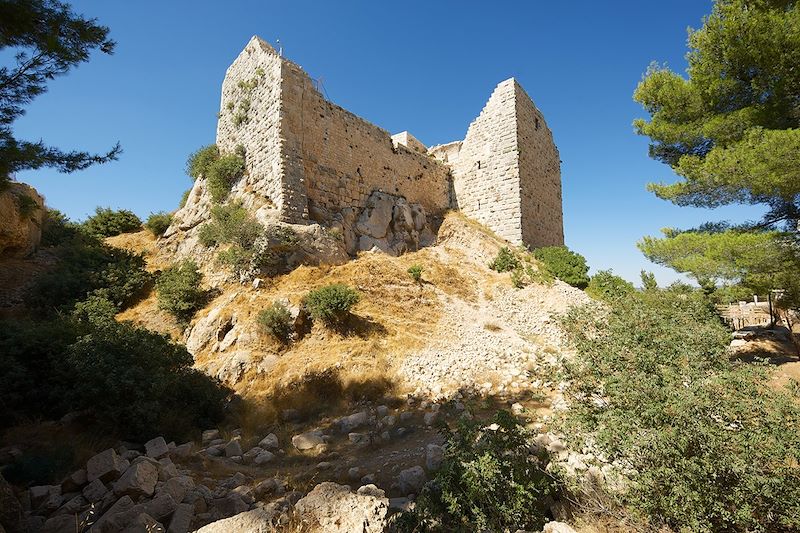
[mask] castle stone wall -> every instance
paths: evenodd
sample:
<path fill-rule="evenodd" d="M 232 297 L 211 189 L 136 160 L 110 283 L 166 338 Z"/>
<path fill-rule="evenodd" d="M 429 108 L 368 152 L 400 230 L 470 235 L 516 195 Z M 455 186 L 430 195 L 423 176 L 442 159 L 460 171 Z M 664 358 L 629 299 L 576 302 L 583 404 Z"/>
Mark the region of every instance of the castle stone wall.
<path fill-rule="evenodd" d="M 553 141 L 552 135 L 542 115 L 522 88 L 516 84 L 517 140 L 518 144 L 520 181 L 522 236 L 522 241 L 532 247 L 563 245 L 564 241 L 562 213 L 562 197 L 559 153 Z"/>
<path fill-rule="evenodd" d="M 309 215 L 316 219 L 323 213 L 335 214 L 348 207 L 363 208 L 370 194 L 376 190 L 405 197 L 409 202 L 421 204 L 428 213 L 439 214 L 449 207 L 449 167 L 423 153 L 399 145 L 395 147 L 388 132 L 328 101 L 316 90 L 307 74 L 294 64 L 285 61 L 283 65 L 282 84 L 282 127 L 285 179 L 288 188 L 307 199 Z"/>
<path fill-rule="evenodd" d="M 340 223 L 349 232 L 360 215 L 374 208 L 367 205 L 370 197 L 377 191 L 404 198 L 408 204 L 419 204 L 427 214 L 439 215 L 448 208 L 456 208 L 511 242 L 535 247 L 563 243 L 559 154 L 541 113 L 513 77 L 498 84 L 478 117 L 470 124 L 465 139 L 428 149 L 406 131 L 393 135 L 323 98 L 302 68 L 280 56 L 270 45 L 254 36 L 227 71 L 223 84 L 216 143 L 224 154 L 244 149 L 246 173 L 233 187 L 230 198 L 243 203 L 247 208 L 297 224 L 310 219 L 327 225 Z M 211 203 L 203 180 L 198 180 L 185 208 L 176 213 L 176 226 L 187 232 L 207 218 Z"/>
<path fill-rule="evenodd" d="M 456 161 L 452 163 L 454 179 L 454 189 L 458 209 L 468 216 L 487 226 L 503 238 L 515 243 L 522 243 L 522 232 L 520 194 L 520 176 L 517 161 L 517 131 L 515 101 L 515 80 L 509 79 L 498 85 L 480 114 L 472 123 L 460 148 Z"/>
<path fill-rule="evenodd" d="M 284 202 L 284 194 L 280 128 L 282 60 L 274 50 L 261 39 L 254 37 L 227 70 L 223 84 L 216 138 L 216 143 L 222 153 L 234 153 L 240 144 L 245 149 L 248 178 L 234 185 L 232 195 L 249 208 L 257 208 L 266 203 L 271 203 L 282 210 Z"/>

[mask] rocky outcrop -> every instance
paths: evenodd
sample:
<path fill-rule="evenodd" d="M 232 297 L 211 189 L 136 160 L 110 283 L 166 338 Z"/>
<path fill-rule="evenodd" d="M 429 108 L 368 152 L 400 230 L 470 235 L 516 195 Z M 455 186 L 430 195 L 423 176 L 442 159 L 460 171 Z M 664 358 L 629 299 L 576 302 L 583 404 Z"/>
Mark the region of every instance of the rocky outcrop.
<path fill-rule="evenodd" d="M 410 203 L 403 197 L 377 191 L 370 195 L 364 208 L 359 212 L 352 208 L 346 208 L 339 214 L 334 217 L 332 227 L 341 232 L 347 252 L 352 255 L 375 248 L 394 256 L 419 249 L 434 243 L 435 237 L 424 208 L 420 204 Z"/>
<path fill-rule="evenodd" d="M 32 187 L 22 183 L 12 182 L 0 194 L 0 257 L 25 257 L 36 251 L 41 240 L 41 233 L 44 216 L 44 198 Z"/>

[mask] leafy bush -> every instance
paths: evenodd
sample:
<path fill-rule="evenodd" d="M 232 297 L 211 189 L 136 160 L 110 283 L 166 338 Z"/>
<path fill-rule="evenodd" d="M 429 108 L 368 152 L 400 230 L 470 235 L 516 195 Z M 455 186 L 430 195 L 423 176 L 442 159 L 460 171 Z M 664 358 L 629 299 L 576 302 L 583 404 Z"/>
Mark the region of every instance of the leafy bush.
<path fill-rule="evenodd" d="M 284 343 L 289 341 L 292 331 L 291 314 L 285 305 L 279 302 L 273 302 L 270 307 L 261 311 L 256 319 L 258 323 L 264 331 Z"/>
<path fill-rule="evenodd" d="M 222 418 L 222 404 L 227 392 L 210 378 L 191 368 L 193 359 L 184 346 L 172 342 L 168 337 L 124 324 L 116 324 L 108 327 L 102 327 L 82 337 L 67 349 L 66 360 L 75 371 L 76 381 L 69 396 L 73 406 L 78 409 L 92 409 L 101 420 L 124 432 L 126 438 L 143 438 L 164 433 L 183 434 L 189 429 L 217 421 Z M 172 425 L 178 420 L 186 420 L 179 427 Z M 172 417 L 171 411 L 180 415 Z"/>
<path fill-rule="evenodd" d="M 72 315 L 77 321 L 84 321 L 93 324 L 102 324 L 114 321 L 118 308 L 115 304 L 100 294 L 92 294 L 87 299 L 75 304 Z"/>
<path fill-rule="evenodd" d="M 239 202 L 211 207 L 211 221 L 200 227 L 199 236 L 200 243 L 208 247 L 220 244 L 235 244 L 246 249 L 252 248 L 256 240 L 263 231 L 263 227 L 255 220 Z"/>
<path fill-rule="evenodd" d="M 800 471 L 797 467 L 800 445 L 798 396 L 770 387 L 769 374 L 762 367 L 731 361 L 728 354 L 729 333 L 714 314 L 701 291 L 677 288 L 633 293 L 629 298 L 613 300 L 607 312 L 598 316 L 587 309 L 573 310 L 563 323 L 580 355 L 567 366 L 566 380 L 572 384 L 566 391 L 572 402 L 563 424 L 564 433 L 595 447 L 608 458 L 630 466 L 630 486 L 622 496 L 626 504 L 649 520 L 653 530 L 665 525 L 675 531 L 791 531 L 800 529 Z"/>
<path fill-rule="evenodd" d="M 462 420 L 456 433 L 444 432 L 447 442 L 442 466 L 432 481 L 425 486 L 417 500 L 414 509 L 400 516 L 396 526 L 400 532 L 513 531 L 520 529 L 539 531 L 547 520 L 548 497 L 552 494 L 554 486 L 544 469 L 546 458 L 529 455 L 528 432 L 509 412 L 501 411 L 495 414 L 492 427 L 484 427 L 478 422 Z"/>
<path fill-rule="evenodd" d="M 192 178 L 197 179 L 203 176 L 207 176 L 211 165 L 218 160 L 220 155 L 218 147 L 214 144 L 200 148 L 189 156 L 186 166 L 186 173 Z"/>
<path fill-rule="evenodd" d="M 159 308 L 173 315 L 181 322 L 188 322 L 194 314 L 204 304 L 206 293 L 201 287 L 202 275 L 198 270 L 196 264 L 190 260 L 186 260 L 179 264 L 172 266 L 161 273 L 156 282 L 157 300 Z"/>
<path fill-rule="evenodd" d="M 360 300 L 360 296 L 357 291 L 344 284 L 331 284 L 312 291 L 307 294 L 303 300 L 304 305 L 306 306 L 313 317 L 329 325 L 341 324 L 348 316 L 351 308 Z"/>
<path fill-rule="evenodd" d="M 83 222 L 82 227 L 88 234 L 102 238 L 140 230 L 142 226 L 141 220 L 132 212 L 128 210 L 121 210 L 115 211 L 109 208 L 105 208 L 97 207 L 93 215 Z"/>
<path fill-rule="evenodd" d="M 520 262 L 517 256 L 507 247 L 502 247 L 493 261 L 489 265 L 490 268 L 498 272 L 508 272 L 520 267 Z"/>
<path fill-rule="evenodd" d="M 408 268 L 407 272 L 411 277 L 413 281 L 419 284 L 422 282 L 422 274 L 424 269 L 421 265 L 415 264 Z"/>
<path fill-rule="evenodd" d="M 244 160 L 241 156 L 233 154 L 222 155 L 217 161 L 212 163 L 205 174 L 208 188 L 213 202 L 218 203 L 222 202 L 228 195 L 234 182 L 241 177 L 244 171 Z"/>
<path fill-rule="evenodd" d="M 88 409 L 103 430 L 127 439 L 144 440 L 163 434 L 169 439 L 186 439 L 192 431 L 212 426 L 222 419 L 224 406 L 232 392 L 217 381 L 192 368 L 192 357 L 183 346 L 172 342 L 169 338 L 131 325 L 112 321 L 92 322 L 77 322 L 61 315 L 52 320 L 36 322 L 13 320 L 0 323 L 0 386 L 4 392 L 0 420 L 3 424 L 18 421 L 24 417 L 58 418 L 71 411 Z"/>
<path fill-rule="evenodd" d="M 159 237 L 165 233 L 172 221 L 172 214 L 163 212 L 151 213 L 146 222 L 145 221 L 145 226 L 154 236 Z"/>
<path fill-rule="evenodd" d="M 536 249 L 533 253 L 534 257 L 544 265 L 550 273 L 562 281 L 571 285 L 583 289 L 589 284 L 589 278 L 587 274 L 589 269 L 583 256 L 577 253 L 570 251 L 566 246 L 551 246 Z"/>
<path fill-rule="evenodd" d="M 620 277 L 613 274 L 611 270 L 600 271 L 591 277 L 590 281 L 586 289 L 586 293 L 597 300 L 610 301 L 614 299 L 624 297 L 629 295 L 635 291 L 634 287 L 631 283 Z"/>
<path fill-rule="evenodd" d="M 145 269 L 145 260 L 141 255 L 108 246 L 95 237 L 76 232 L 57 249 L 58 261 L 54 268 L 39 275 L 27 295 L 26 304 L 30 307 L 39 311 L 68 311 L 78 301 L 84 300 L 92 294 L 102 296 L 113 303 L 120 310 L 129 305 L 139 296 L 152 277 Z"/>
<path fill-rule="evenodd" d="M 55 209 L 46 208 L 43 220 L 42 227 L 41 246 L 46 247 L 57 246 L 75 238 L 79 229 L 78 225 L 69 221 L 66 215 Z"/>

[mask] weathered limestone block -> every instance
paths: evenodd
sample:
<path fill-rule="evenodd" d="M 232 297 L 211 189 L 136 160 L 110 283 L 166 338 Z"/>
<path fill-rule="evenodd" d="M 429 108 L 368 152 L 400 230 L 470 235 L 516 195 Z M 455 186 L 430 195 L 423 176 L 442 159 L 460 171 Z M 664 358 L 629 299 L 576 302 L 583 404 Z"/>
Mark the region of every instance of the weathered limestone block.
<path fill-rule="evenodd" d="M 114 449 L 108 449 L 94 456 L 88 460 L 86 465 L 87 481 L 91 482 L 97 479 L 106 482 L 114 480 L 122 474 L 129 465 L 127 461 L 119 457 Z"/>
<path fill-rule="evenodd" d="M 127 495 L 133 497 L 138 497 L 143 495 L 150 496 L 154 493 L 155 486 L 158 481 L 158 468 L 146 460 L 138 463 L 131 465 L 114 485 L 113 489 L 115 494 L 119 496 Z"/>

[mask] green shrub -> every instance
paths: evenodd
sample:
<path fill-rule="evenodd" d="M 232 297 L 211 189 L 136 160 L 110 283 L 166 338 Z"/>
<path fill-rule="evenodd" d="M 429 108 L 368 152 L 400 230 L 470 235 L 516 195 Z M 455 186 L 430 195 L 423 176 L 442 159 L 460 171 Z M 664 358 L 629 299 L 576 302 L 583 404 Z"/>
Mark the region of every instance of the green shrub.
<path fill-rule="evenodd" d="M 172 214 L 163 212 L 151 213 L 145 223 L 145 226 L 154 236 L 159 237 L 165 233 L 172 221 Z"/>
<path fill-rule="evenodd" d="M 100 324 L 114 322 L 118 308 L 114 303 L 101 294 L 92 294 L 85 300 L 76 303 L 73 309 L 72 316 L 79 321 L 84 321 L 93 324 Z"/>
<path fill-rule="evenodd" d="M 571 285 L 583 289 L 589 284 L 589 278 L 587 274 L 589 269 L 583 256 L 577 253 L 570 251 L 566 246 L 551 246 L 536 249 L 533 253 L 534 257 L 545 266 L 550 273 L 560 280 Z"/>
<path fill-rule="evenodd" d="M 229 393 L 212 379 L 191 368 L 193 359 L 184 346 L 174 343 L 167 337 L 125 324 L 115 324 L 96 328 L 91 334 L 81 337 L 66 350 L 66 361 L 74 371 L 75 383 L 69 394 L 70 401 L 76 409 L 90 409 L 104 423 L 121 431 L 126 438 L 142 439 L 159 434 L 185 435 L 188 430 L 222 419 L 222 404 Z"/>
<path fill-rule="evenodd" d="M 424 269 L 421 265 L 415 264 L 409 267 L 407 271 L 413 281 L 419 284 L 422 283 L 422 274 Z"/>
<path fill-rule="evenodd" d="M 145 270 L 144 256 L 108 246 L 95 237 L 80 232 L 76 232 L 57 249 L 57 263 L 53 268 L 39 275 L 27 294 L 26 303 L 29 307 L 41 312 L 50 311 L 69 311 L 76 302 L 86 299 L 92 293 L 112 301 L 119 311 L 134 302 L 153 277 Z"/>
<path fill-rule="evenodd" d="M 207 176 L 211 165 L 218 160 L 220 155 L 218 147 L 214 144 L 200 148 L 189 156 L 186 166 L 186 173 L 195 180 L 203 176 Z"/>
<path fill-rule="evenodd" d="M 357 291 L 344 284 L 331 284 L 312 291 L 307 294 L 303 300 L 303 302 L 313 317 L 329 325 L 341 324 L 348 316 L 351 308 L 360 300 L 360 296 Z"/>
<path fill-rule="evenodd" d="M 606 270 L 598 272 L 592 276 L 588 285 L 585 290 L 587 294 L 593 298 L 604 301 L 610 301 L 614 299 L 628 296 L 635 291 L 634 285 L 620 277 L 613 274 L 611 270 Z"/>
<path fill-rule="evenodd" d="M 507 247 L 502 247 L 493 261 L 489 265 L 490 268 L 498 272 L 508 272 L 520 267 L 520 259 Z"/>
<path fill-rule="evenodd" d="M 46 208 L 43 220 L 42 227 L 41 246 L 46 247 L 56 246 L 68 242 L 76 237 L 80 227 L 77 224 L 70 222 L 66 215 L 55 209 Z"/>
<path fill-rule="evenodd" d="M 658 284 L 654 273 L 641 270 L 640 272 L 640 276 L 642 284 L 642 289 L 646 291 L 658 289 Z"/>
<path fill-rule="evenodd" d="M 221 203 L 228 195 L 235 181 L 241 177 L 244 171 L 244 160 L 241 156 L 232 154 L 222 156 L 210 165 L 205 175 L 208 190 L 214 203 Z"/>
<path fill-rule="evenodd" d="M 270 307 L 261 311 L 258 315 L 257 320 L 261 328 L 267 333 L 284 343 L 288 342 L 292 333 L 291 314 L 286 306 L 279 302 L 273 302 Z"/>
<path fill-rule="evenodd" d="M 161 273 L 156 282 L 157 300 L 159 308 L 171 314 L 181 322 L 188 322 L 194 314 L 204 304 L 206 293 L 201 287 L 202 275 L 198 270 L 196 264 L 190 260 L 186 260 L 179 264 L 172 266 Z"/>
<path fill-rule="evenodd" d="M 562 323 L 579 354 L 567 367 L 566 381 L 571 384 L 566 393 L 572 402 L 560 429 L 580 446 L 588 444 L 607 457 L 630 467 L 630 485 L 622 495 L 625 504 L 648 520 L 653 530 L 665 525 L 675 531 L 796 531 L 800 526 L 800 470 L 797 466 L 800 447 L 800 397 L 770 386 L 770 374 L 762 366 L 730 361 L 728 350 L 730 336 L 700 291 L 678 287 L 674 290 L 652 290 L 613 300 L 606 313 L 597 314 L 588 309 L 573 310 Z"/>
<path fill-rule="evenodd" d="M 192 368 L 192 357 L 182 345 L 174 343 L 167 337 L 127 324 L 120 324 L 113 321 L 74 321 L 69 317 L 57 316 L 50 320 L 33 322 L 22 320 L 0 321 L 0 385 L 3 395 L 0 422 L 4 427 L 31 417 L 56 419 L 73 410 L 89 410 L 104 433 L 140 441 L 162 434 L 169 439 L 185 439 L 200 429 L 214 426 L 223 419 L 223 409 L 232 392 L 217 381 Z"/>
<path fill-rule="evenodd" d="M 426 532 L 509 531 L 524 530 L 539 531 L 547 520 L 548 497 L 553 493 L 554 486 L 544 469 L 546 458 L 530 455 L 528 443 L 529 433 L 509 412 L 501 411 L 494 416 L 492 428 L 482 426 L 479 422 L 463 420 L 455 433 L 445 432 L 446 444 L 444 461 L 432 481 L 425 486 L 416 501 L 414 509 L 400 516 L 397 525 L 399 532 Z"/>
<path fill-rule="evenodd" d="M 263 227 L 238 202 L 229 204 L 213 206 L 211 210 L 211 221 L 201 227 L 199 233 L 199 241 L 205 246 L 209 247 L 221 244 L 236 244 L 246 249 L 252 248 L 256 240 L 263 231 Z"/>
<path fill-rule="evenodd" d="M 132 212 L 128 210 L 121 210 L 115 211 L 109 208 L 104 208 L 98 207 L 93 215 L 83 222 L 82 227 L 88 234 L 101 238 L 114 236 L 124 233 L 139 231 L 142 226 L 141 220 Z"/>

